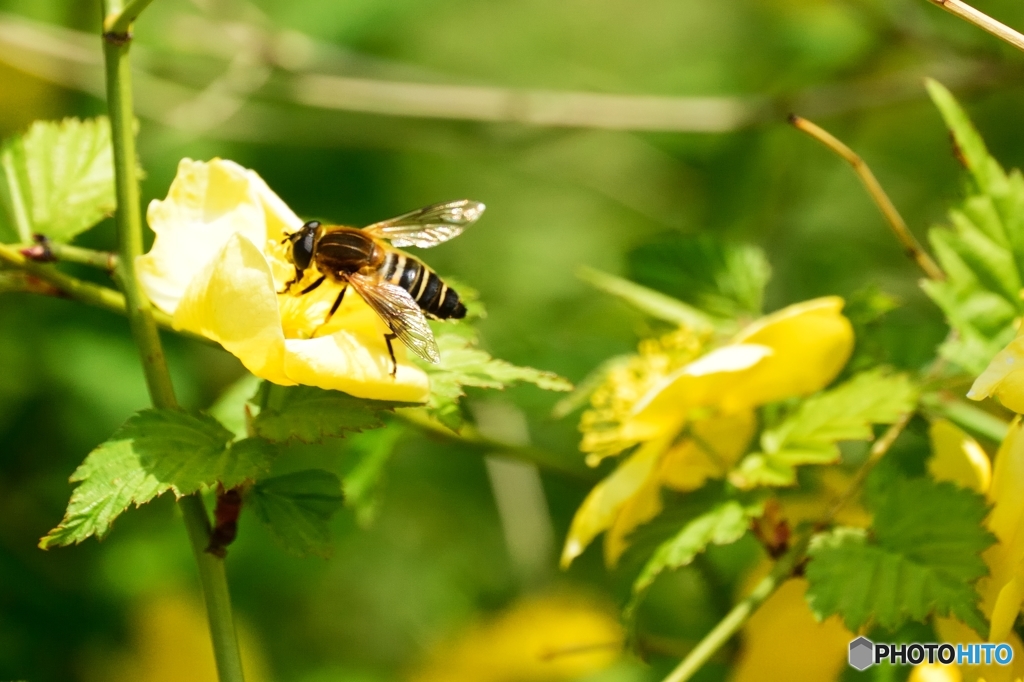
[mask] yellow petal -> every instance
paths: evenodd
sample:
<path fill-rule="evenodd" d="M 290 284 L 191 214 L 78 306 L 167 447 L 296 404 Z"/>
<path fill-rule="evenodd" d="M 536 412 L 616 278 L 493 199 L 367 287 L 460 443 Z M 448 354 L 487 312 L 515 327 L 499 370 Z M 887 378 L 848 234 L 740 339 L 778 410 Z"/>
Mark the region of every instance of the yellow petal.
<path fill-rule="evenodd" d="M 993 395 L 1006 407 L 1018 413 L 1024 413 L 1024 332 L 1024 326 L 1017 336 L 1002 350 L 994 357 L 988 366 L 976 380 L 967 395 L 971 399 L 980 400 Z"/>
<path fill-rule="evenodd" d="M 929 470 L 934 478 L 941 481 L 950 481 L 984 494 L 988 490 L 992 476 L 990 460 L 977 441 L 946 419 L 937 419 L 931 423 L 929 430 L 933 453 L 928 465 Z"/>
<path fill-rule="evenodd" d="M 649 476 L 640 488 L 623 506 L 605 535 L 604 546 L 604 556 L 606 565 L 611 568 L 615 567 L 628 546 L 628 536 L 634 529 L 656 517 L 663 510 L 656 468 L 652 468 Z"/>
<path fill-rule="evenodd" d="M 994 506 L 986 521 L 987 528 L 996 535 L 998 542 L 983 553 L 983 557 L 988 565 L 990 574 L 979 581 L 978 590 L 982 595 L 982 609 L 987 615 L 992 615 L 999 594 L 1005 585 L 1013 579 L 1024 560 L 1024 495 L 1019 494 L 1024 488 L 1024 427 L 1019 417 L 1011 424 L 1007 434 L 996 455 L 992 480 L 988 493 L 989 502 Z"/>
<path fill-rule="evenodd" d="M 731 678 L 732 682 L 776 682 L 782 680 L 789 682 L 836 680 L 846 665 L 848 644 L 855 636 L 845 628 L 837 617 L 831 617 L 820 623 L 815 619 L 804 598 L 808 583 L 803 579 L 792 579 L 785 582 L 750 618 L 744 629 L 742 649 Z"/>
<path fill-rule="evenodd" d="M 285 339 L 270 267 L 263 255 L 251 241 L 240 235 L 234 235 L 189 285 L 174 317 L 174 326 L 201 334 L 216 341 L 237 357 L 255 375 L 281 385 L 302 384 L 343 391 L 357 397 L 412 402 L 425 400 L 430 390 L 425 372 L 407 362 L 404 348 L 395 347 L 398 370 L 394 378 L 390 377 L 391 365 L 380 323 L 357 295 L 345 303 L 352 317 L 339 311 L 340 324 L 348 319 L 364 321 L 330 335 L 307 340 Z"/>
<path fill-rule="evenodd" d="M 668 441 L 664 438 L 646 442 L 610 475 L 593 488 L 577 511 L 571 524 L 561 558 L 561 566 L 566 569 L 576 557 L 580 555 L 597 535 L 610 527 L 624 506 L 642 487 L 653 472 Z"/>
<path fill-rule="evenodd" d="M 1001 588 L 994 604 L 990 620 L 990 630 L 988 640 L 992 642 L 1001 642 L 1005 640 L 1011 631 L 1014 623 L 1021 610 L 1021 605 L 1024 600 L 1024 590 L 1022 590 L 1020 575 L 1014 577 Z"/>
<path fill-rule="evenodd" d="M 262 253 L 267 239 L 267 198 L 263 196 L 265 184 L 254 182 L 255 174 L 230 161 L 214 159 L 207 163 L 183 159 L 179 164 L 178 171 L 165 199 L 151 202 L 147 215 L 148 222 L 156 234 L 156 239 L 150 252 L 138 259 L 136 265 L 141 284 L 154 305 L 173 315 L 185 290 L 193 278 L 220 250 L 231 236 L 238 234 L 245 235 Z M 301 221 L 288 211 L 290 215 L 277 217 L 291 222 L 293 229 L 301 225 Z"/>
<path fill-rule="evenodd" d="M 723 478 L 746 451 L 756 426 L 754 411 L 747 410 L 736 414 L 704 419 L 693 422 L 690 427 L 695 438 L 686 439 L 671 448 L 662 459 L 659 469 L 659 477 L 662 483 L 668 487 L 684 492 L 698 489 L 710 478 Z"/>
<path fill-rule="evenodd" d="M 173 319 L 175 328 L 188 330 L 214 340 L 240 359 L 247 369 L 255 375 L 278 384 L 289 385 L 296 383 L 288 378 L 284 370 L 285 346 L 274 285 L 266 259 L 249 239 L 237 234 L 230 237 L 220 250 L 192 280 L 181 298 Z"/>
<path fill-rule="evenodd" d="M 854 338 L 852 324 L 840 313 L 845 302 L 840 297 L 825 297 L 792 305 L 757 321 L 745 329 L 734 339 L 734 343 L 763 345 L 774 349 L 772 356 L 749 373 L 728 395 L 722 396 L 721 408 L 727 410 L 755 406 L 792 397 L 811 394 L 827 386 L 838 374 L 845 365 L 853 350 Z"/>
<path fill-rule="evenodd" d="M 663 425 L 678 423 L 691 409 L 719 403 L 721 396 L 727 393 L 754 368 L 773 355 L 773 350 L 767 346 L 754 344 L 734 344 L 714 350 L 677 370 L 653 387 L 635 405 L 629 422 L 639 431 L 646 429 L 660 430 Z"/>
<path fill-rule="evenodd" d="M 713 406 L 724 412 L 735 412 L 791 397 L 807 395 L 827 386 L 838 374 L 849 358 L 854 342 L 852 324 L 840 313 L 844 303 L 840 297 L 825 297 L 789 306 L 752 324 L 737 336 L 731 344 L 715 350 L 675 371 L 650 390 L 634 407 L 632 420 L 641 425 L 656 426 L 698 407 Z"/>

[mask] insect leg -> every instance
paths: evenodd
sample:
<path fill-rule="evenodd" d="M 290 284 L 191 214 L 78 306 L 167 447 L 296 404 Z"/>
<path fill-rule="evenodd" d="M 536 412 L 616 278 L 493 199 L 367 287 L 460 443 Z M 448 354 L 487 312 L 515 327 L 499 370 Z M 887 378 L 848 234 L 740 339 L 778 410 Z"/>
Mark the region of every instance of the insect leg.
<path fill-rule="evenodd" d="M 392 370 L 389 375 L 394 379 L 396 377 L 397 369 L 397 362 L 393 351 L 392 340 L 398 337 L 393 333 L 386 333 L 384 336 L 391 361 L 392 361 Z"/>
<path fill-rule="evenodd" d="M 302 277 L 303 273 L 296 267 L 295 270 L 295 274 L 292 280 L 288 281 L 285 285 L 285 287 L 282 291 L 276 292 L 279 294 L 284 294 L 288 293 L 292 286 L 298 282 Z"/>
<path fill-rule="evenodd" d="M 342 289 L 332 306 L 324 322 L 325 325 L 331 318 L 335 313 L 340 306 L 347 290 L 347 285 L 342 288 Z"/>
<path fill-rule="evenodd" d="M 302 290 L 299 295 L 304 295 L 311 292 L 320 286 L 325 280 L 327 276 L 322 276 L 313 283 Z"/>

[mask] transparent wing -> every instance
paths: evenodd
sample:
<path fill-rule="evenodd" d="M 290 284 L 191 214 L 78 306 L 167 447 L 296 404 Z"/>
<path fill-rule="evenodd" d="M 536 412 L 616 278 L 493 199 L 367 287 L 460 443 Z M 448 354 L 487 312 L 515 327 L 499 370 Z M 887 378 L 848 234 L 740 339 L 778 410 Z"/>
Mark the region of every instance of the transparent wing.
<path fill-rule="evenodd" d="M 458 236 L 467 227 L 478 219 L 485 209 L 485 205 L 479 202 L 464 199 L 456 201 L 431 205 L 397 217 L 368 226 L 364 230 L 373 236 L 389 240 L 396 247 L 416 246 L 422 248 L 429 248 Z"/>
<path fill-rule="evenodd" d="M 439 362 L 440 356 L 432 331 L 422 311 L 408 292 L 375 276 L 361 275 L 357 273 L 349 276 L 349 283 L 371 308 L 380 316 L 395 335 L 412 351 L 418 356 L 434 364 Z"/>

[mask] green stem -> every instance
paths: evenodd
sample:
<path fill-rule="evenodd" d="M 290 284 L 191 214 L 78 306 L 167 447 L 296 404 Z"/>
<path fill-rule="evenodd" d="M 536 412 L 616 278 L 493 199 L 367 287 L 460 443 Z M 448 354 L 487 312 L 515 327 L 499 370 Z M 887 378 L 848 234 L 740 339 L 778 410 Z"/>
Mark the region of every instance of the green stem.
<path fill-rule="evenodd" d="M 208 621 L 219 679 L 223 682 L 242 682 L 244 677 L 225 570 L 225 563 L 223 559 L 205 551 L 209 544 L 211 528 L 204 503 L 197 494 L 180 498 L 179 504 L 197 563 L 207 610 Z"/>
<path fill-rule="evenodd" d="M 1009 424 L 998 417 L 976 406 L 957 398 L 939 393 L 924 394 L 921 398 L 922 406 L 928 411 L 945 418 L 975 436 L 979 436 L 996 443 L 1002 442 L 1008 432 Z"/>
<path fill-rule="evenodd" d="M 121 10 L 116 13 L 112 12 L 107 15 L 104 21 L 104 32 L 120 35 L 127 34 L 132 24 L 146 7 L 153 1 L 151 0 L 131 0 Z"/>
<path fill-rule="evenodd" d="M 123 290 L 130 327 L 140 352 L 148 389 L 154 406 L 165 409 L 177 409 L 178 405 L 151 306 L 136 277 L 135 260 L 142 252 L 143 242 L 134 130 L 134 120 L 129 54 L 131 38 L 127 28 L 147 4 L 149 0 L 133 0 L 124 8 L 118 0 L 104 0 L 105 30 L 103 42 L 109 115 L 111 124 L 117 202 L 118 260 L 115 275 Z M 179 502 L 197 564 L 202 584 L 219 678 L 221 682 L 244 682 L 223 560 L 205 552 L 210 536 L 209 518 L 201 497 L 195 495 L 182 498 Z"/>
<path fill-rule="evenodd" d="M 20 240 L 27 242 L 32 238 L 32 231 L 17 173 L 13 163 L 11 150 L 7 149 L 0 157 L 0 167 L 2 167 L 7 184 L 7 189 L 10 199 L 15 224 Z"/>
<path fill-rule="evenodd" d="M 111 272 L 116 270 L 118 260 L 116 255 L 111 252 L 94 250 L 71 245 L 51 242 L 45 246 L 57 261 L 75 263 Z"/>
<path fill-rule="evenodd" d="M 791 576 L 795 567 L 803 560 L 812 535 L 812 532 L 805 532 L 800 538 L 776 563 L 769 575 L 760 581 L 749 594 L 732 609 L 698 644 L 671 673 L 663 682 L 686 682 L 739 630 L 758 607 L 786 580 Z"/>

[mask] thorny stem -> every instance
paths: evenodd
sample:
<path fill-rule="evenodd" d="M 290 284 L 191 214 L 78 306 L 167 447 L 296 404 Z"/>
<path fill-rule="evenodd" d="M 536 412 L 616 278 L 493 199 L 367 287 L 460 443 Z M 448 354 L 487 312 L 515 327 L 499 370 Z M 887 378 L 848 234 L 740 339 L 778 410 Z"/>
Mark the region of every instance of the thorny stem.
<path fill-rule="evenodd" d="M 929 279 L 939 281 L 945 280 L 945 274 L 924 249 L 910 230 L 894 205 L 863 159 L 841 141 L 820 127 L 808 120 L 796 115 L 791 115 L 789 121 L 795 127 L 811 136 L 839 155 L 852 166 L 870 196 L 881 212 L 909 257 L 915 261 Z"/>
<path fill-rule="evenodd" d="M 775 591 L 781 584 L 791 577 L 806 558 L 808 548 L 816 529 L 811 528 L 804 531 L 776 563 L 771 572 L 712 629 L 662 682 L 686 682 L 743 626 L 750 617 Z M 905 413 L 887 431 L 874 442 L 869 455 L 858 471 L 844 495 L 820 522 L 819 527 L 831 523 L 838 511 L 857 494 L 871 470 L 888 450 L 909 421 L 912 413 Z"/>
<path fill-rule="evenodd" d="M 949 12 L 979 27 L 1019 49 L 1024 50 L 1024 35 L 981 12 L 960 0 L 929 0 L 933 4 L 937 5 Z"/>
<path fill-rule="evenodd" d="M 148 389 L 154 406 L 163 409 L 177 409 L 178 405 L 151 306 L 136 277 L 135 260 L 142 252 L 142 229 L 137 171 L 129 52 L 131 39 L 128 27 L 150 0 L 131 0 L 127 6 L 121 6 L 121 0 L 103 0 L 104 28 L 103 43 L 109 116 L 111 124 L 117 203 L 118 260 L 116 276 L 124 292 L 125 306 L 131 329 L 140 353 Z M 186 496 L 179 502 L 198 567 L 204 595 L 218 674 L 221 682 L 244 682 L 223 559 L 205 553 L 210 533 L 209 517 L 200 496 Z"/>

